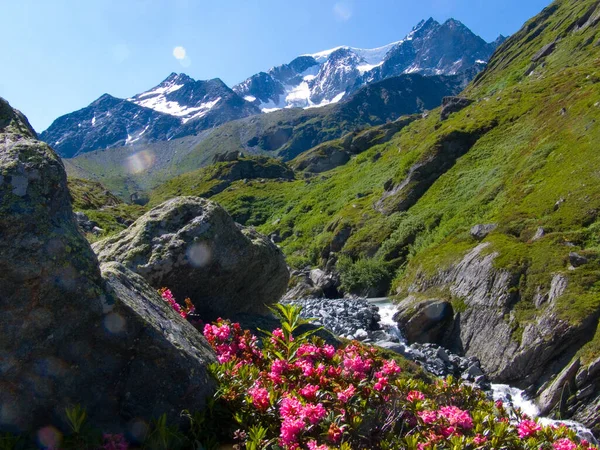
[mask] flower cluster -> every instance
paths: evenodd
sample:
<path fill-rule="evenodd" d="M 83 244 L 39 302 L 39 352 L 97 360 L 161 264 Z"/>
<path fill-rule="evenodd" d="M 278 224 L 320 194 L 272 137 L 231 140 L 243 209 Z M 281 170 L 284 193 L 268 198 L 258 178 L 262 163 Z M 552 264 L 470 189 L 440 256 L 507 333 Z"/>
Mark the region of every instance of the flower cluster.
<path fill-rule="evenodd" d="M 124 438 L 123 434 L 103 434 L 103 443 L 101 449 L 104 450 L 128 450 L 129 448 L 128 442 Z"/>
<path fill-rule="evenodd" d="M 396 360 L 383 358 L 375 348 L 352 342 L 337 349 L 314 336 L 313 332 L 297 333 L 303 322 L 299 317 L 299 308 L 292 306 L 280 306 L 277 311 L 282 321 L 282 327 L 266 335 L 259 350 L 255 337 L 248 332 L 242 332 L 239 325 L 221 320 L 204 328 L 205 336 L 214 348 L 221 363 L 212 368 L 221 386 L 220 397 L 233 412 L 241 428 L 237 436 L 242 447 L 324 450 L 332 448 L 352 449 L 357 448 L 426 450 L 443 449 L 527 449 L 570 450 L 591 448 L 587 442 L 578 440 L 573 431 L 565 427 L 544 427 L 519 412 L 488 400 L 482 392 L 453 378 L 433 380 L 426 376 L 412 377 L 404 373 Z"/>
<path fill-rule="evenodd" d="M 185 298 L 185 306 L 183 307 L 176 301 L 172 293 L 168 288 L 162 288 L 158 291 L 164 301 L 168 303 L 181 317 L 185 319 L 188 315 L 193 313 L 195 311 L 195 307 L 189 298 Z"/>
<path fill-rule="evenodd" d="M 237 373 L 237 369 L 240 365 L 255 364 L 260 364 L 262 358 L 262 354 L 257 346 L 257 338 L 248 331 L 243 331 L 238 323 L 232 324 L 219 318 L 215 324 L 206 324 L 204 327 L 204 335 L 216 352 L 218 357 L 218 361 L 223 364 L 234 360 L 238 364 L 234 373 Z"/>

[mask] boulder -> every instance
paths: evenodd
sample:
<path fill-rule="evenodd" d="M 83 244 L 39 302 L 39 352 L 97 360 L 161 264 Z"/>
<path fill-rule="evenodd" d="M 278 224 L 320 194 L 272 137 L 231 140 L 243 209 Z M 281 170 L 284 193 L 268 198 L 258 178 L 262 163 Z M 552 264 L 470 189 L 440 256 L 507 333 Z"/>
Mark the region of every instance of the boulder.
<path fill-rule="evenodd" d="M 473 100 L 463 97 L 448 96 L 443 98 L 442 102 L 441 117 L 442 121 L 446 120 L 452 113 L 458 112 L 465 108 L 474 102 Z"/>
<path fill-rule="evenodd" d="M 582 256 L 575 252 L 570 252 L 569 255 L 569 261 L 574 268 L 576 268 L 583 265 L 588 263 L 588 259 L 586 257 Z"/>
<path fill-rule="evenodd" d="M 153 288 L 169 287 L 177 299 L 191 298 L 199 314 L 206 320 L 241 312 L 256 313 L 265 312 L 267 306 L 278 301 L 285 292 L 289 279 L 289 274 L 282 251 L 266 237 L 249 228 L 236 224 L 223 208 L 216 203 L 205 199 L 193 197 L 179 197 L 161 204 L 139 218 L 127 229 L 116 235 L 95 243 L 93 247 L 101 262 L 116 261 L 145 278 Z"/>
<path fill-rule="evenodd" d="M 436 299 L 432 299 L 420 301 L 413 296 L 409 296 L 398 304 L 398 312 L 394 315 L 394 319 L 399 325 L 409 343 L 417 342 L 420 343 L 436 343 L 441 344 L 445 333 L 452 323 L 453 317 L 453 310 L 452 306 L 448 301 Z"/>
<path fill-rule="evenodd" d="M 0 285 L 0 391 L 0 431 L 23 432 L 52 424 L 65 429 L 65 407 L 78 403 L 85 407 L 92 423 L 107 430 L 124 431 L 135 421 L 145 422 L 165 412 L 171 421 L 178 420 L 181 409 L 202 409 L 206 396 L 215 391 L 206 367 L 216 359 L 207 342 L 193 327 L 174 312 L 144 280 L 119 266 L 106 266 L 102 275 L 95 254 L 78 229 L 71 206 L 65 171 L 60 159 L 48 145 L 39 141 L 24 116 L 0 98 Z"/>
<path fill-rule="evenodd" d="M 470 235 L 476 239 L 481 240 L 485 238 L 488 234 L 497 228 L 497 224 L 480 224 L 473 226 L 470 230 Z"/>

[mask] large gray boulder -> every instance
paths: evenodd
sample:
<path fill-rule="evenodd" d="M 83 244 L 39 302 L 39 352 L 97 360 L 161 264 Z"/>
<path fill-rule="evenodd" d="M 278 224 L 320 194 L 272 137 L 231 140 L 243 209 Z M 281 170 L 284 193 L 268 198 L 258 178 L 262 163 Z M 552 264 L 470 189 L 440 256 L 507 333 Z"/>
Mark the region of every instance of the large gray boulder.
<path fill-rule="evenodd" d="M 244 312 L 259 313 L 264 312 L 267 305 L 277 302 L 285 292 L 290 277 L 282 251 L 266 237 L 249 228 L 236 224 L 226 211 L 215 202 L 195 197 L 180 197 L 168 201 L 153 209 L 141 217 L 131 226 L 117 235 L 96 243 L 92 246 L 102 262 L 116 261 L 142 276 L 155 288 L 168 287 L 178 299 L 191 298 L 199 313 L 205 320 Z"/>
<path fill-rule="evenodd" d="M 145 281 L 121 266 L 106 265 L 102 274 L 92 249 L 78 230 L 71 207 L 64 168 L 61 161 L 48 145 L 39 141 L 24 116 L 0 98 L 0 287 L 0 431 L 30 431 L 49 424 L 64 426 L 65 407 L 78 403 L 85 407 L 92 422 L 109 430 L 124 430 L 137 420 L 145 422 L 163 412 L 176 421 L 182 409 L 202 409 L 206 396 L 213 394 L 214 387 L 206 368 L 215 358 L 207 342 L 192 326 L 175 313 Z"/>
<path fill-rule="evenodd" d="M 409 296 L 398 304 L 398 312 L 394 315 L 394 319 L 398 324 L 400 329 L 409 343 L 429 343 L 444 344 L 443 339 L 449 328 L 451 328 L 453 321 L 453 309 L 451 303 L 445 300 L 435 299 L 419 300 L 413 296 Z"/>

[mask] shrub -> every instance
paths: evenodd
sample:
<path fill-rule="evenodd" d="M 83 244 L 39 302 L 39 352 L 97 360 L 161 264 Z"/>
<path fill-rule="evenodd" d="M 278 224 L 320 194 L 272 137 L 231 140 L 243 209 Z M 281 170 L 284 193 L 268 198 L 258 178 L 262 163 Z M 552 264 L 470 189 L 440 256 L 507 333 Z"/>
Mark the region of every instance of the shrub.
<path fill-rule="evenodd" d="M 398 449 L 419 450 L 452 449 L 543 449 L 569 450 L 590 448 L 589 443 L 577 440 L 574 432 L 565 427 L 543 427 L 517 410 L 508 409 L 500 402 L 493 403 L 486 398 L 484 393 L 451 377 L 431 382 L 414 379 L 404 375 L 396 362 L 383 358 L 375 348 L 350 341 L 337 350 L 313 335 L 314 330 L 296 336 L 297 328 L 305 322 L 299 317 L 300 307 L 278 305 L 276 311 L 282 322 L 281 328 L 265 333 L 261 349 L 257 339 L 238 325 L 220 319 L 214 324 L 205 326 L 204 334 L 217 353 L 220 363 L 211 367 L 220 384 L 218 396 L 230 409 L 240 428 L 235 434 L 239 448 L 253 449 L 266 448 L 325 450 L 330 448 L 353 449 Z"/>
<path fill-rule="evenodd" d="M 385 262 L 379 259 L 371 259 L 363 258 L 359 259 L 354 263 L 350 257 L 345 255 L 341 255 L 337 263 L 337 268 L 340 274 L 341 287 L 345 292 L 365 294 L 373 289 L 381 290 L 383 286 L 388 284 L 391 278 L 391 274 Z"/>

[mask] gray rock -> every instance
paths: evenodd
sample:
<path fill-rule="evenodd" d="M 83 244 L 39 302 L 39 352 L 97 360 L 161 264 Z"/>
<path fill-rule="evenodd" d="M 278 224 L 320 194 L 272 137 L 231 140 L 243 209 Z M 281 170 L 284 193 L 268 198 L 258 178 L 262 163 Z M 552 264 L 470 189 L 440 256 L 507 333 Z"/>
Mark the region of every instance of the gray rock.
<path fill-rule="evenodd" d="M 569 260 L 572 266 L 576 268 L 583 265 L 588 263 L 588 259 L 586 257 L 582 256 L 575 252 L 570 252 L 569 255 Z"/>
<path fill-rule="evenodd" d="M 363 329 L 358 329 L 354 334 L 355 338 L 358 340 L 359 340 L 363 341 L 369 337 L 369 335 L 367 331 Z"/>
<path fill-rule="evenodd" d="M 471 236 L 472 236 L 476 239 L 481 240 L 485 238 L 490 232 L 497 228 L 497 224 L 479 224 L 474 226 L 473 226 L 470 231 Z"/>
<path fill-rule="evenodd" d="M 554 41 L 542 47 L 536 54 L 531 57 L 531 61 L 536 62 L 545 57 L 551 54 L 554 50 L 556 46 L 556 41 Z"/>
<path fill-rule="evenodd" d="M 470 105 L 475 101 L 464 97 L 457 97 L 449 96 L 443 98 L 442 104 L 441 115 L 441 120 L 443 121 L 447 119 L 452 113 L 458 112 Z"/>
<path fill-rule="evenodd" d="M 560 399 L 564 386 L 574 381 L 576 375 L 580 367 L 580 360 L 578 357 L 568 365 L 563 370 L 545 390 L 541 392 L 537 399 L 537 402 L 540 409 L 540 413 L 544 415 L 548 414 L 550 411 L 557 403 Z"/>
<path fill-rule="evenodd" d="M 326 272 L 320 269 L 314 269 L 310 271 L 310 278 L 314 285 L 323 290 L 326 290 L 335 287 L 339 282 L 334 275 L 326 273 Z"/>
<path fill-rule="evenodd" d="M 155 288 L 168 287 L 178 299 L 191 298 L 201 316 L 209 319 L 241 312 L 264 312 L 267 305 L 277 302 L 287 289 L 289 274 L 282 251 L 268 239 L 252 229 L 238 226 L 219 204 L 203 199 L 192 197 L 179 197 L 166 202 L 143 215 L 131 227 L 116 235 L 92 245 L 101 262 L 117 261 L 142 276 Z"/>
<path fill-rule="evenodd" d="M 72 211 L 65 173 L 61 160 L 49 146 L 39 141 L 24 116 L 0 98 L 0 268 L 0 283 L 3 287 L 0 299 L 0 431 L 30 431 L 49 424 L 64 425 L 64 411 L 67 406 L 78 403 L 85 407 L 93 424 L 107 430 L 126 430 L 128 422 L 135 418 L 147 421 L 165 412 L 171 422 L 178 420 L 181 409 L 202 409 L 206 396 L 213 394 L 214 386 L 208 375 L 207 364 L 215 361 L 214 354 L 204 339 L 192 326 L 173 311 L 145 281 L 120 266 L 106 265 L 102 276 L 95 255 L 78 228 Z"/>
<path fill-rule="evenodd" d="M 536 231 L 536 232 L 532 238 L 532 241 L 536 241 L 540 239 L 544 236 L 545 236 L 545 232 L 544 228 L 540 227 L 538 227 Z"/>
<path fill-rule="evenodd" d="M 582 387 L 587 380 L 588 380 L 589 376 L 588 368 L 586 367 L 585 367 L 580 369 L 575 378 L 575 382 L 577 387 Z"/>
<path fill-rule="evenodd" d="M 437 351 L 436 354 L 436 356 L 444 362 L 448 364 L 452 364 L 452 363 L 447 353 L 444 349 L 440 347 Z"/>
<path fill-rule="evenodd" d="M 398 311 L 394 317 L 409 343 L 416 342 L 424 343 L 427 342 L 439 343 L 448 329 L 452 322 L 453 316 L 453 310 L 451 305 L 448 301 L 436 299 L 418 301 L 414 296 L 409 296 L 398 304 Z"/>
<path fill-rule="evenodd" d="M 600 373 L 600 357 L 588 364 L 588 372 L 589 378 L 593 378 L 594 377 L 599 373 Z"/>
<path fill-rule="evenodd" d="M 587 385 L 587 386 L 580 390 L 576 392 L 576 398 L 580 400 L 583 399 L 590 397 L 595 391 L 595 386 L 593 385 Z"/>
<path fill-rule="evenodd" d="M 483 376 L 484 374 L 480 367 L 474 364 L 470 366 L 469 367 L 466 372 L 469 376 L 470 377 L 474 379 L 477 377 Z"/>

